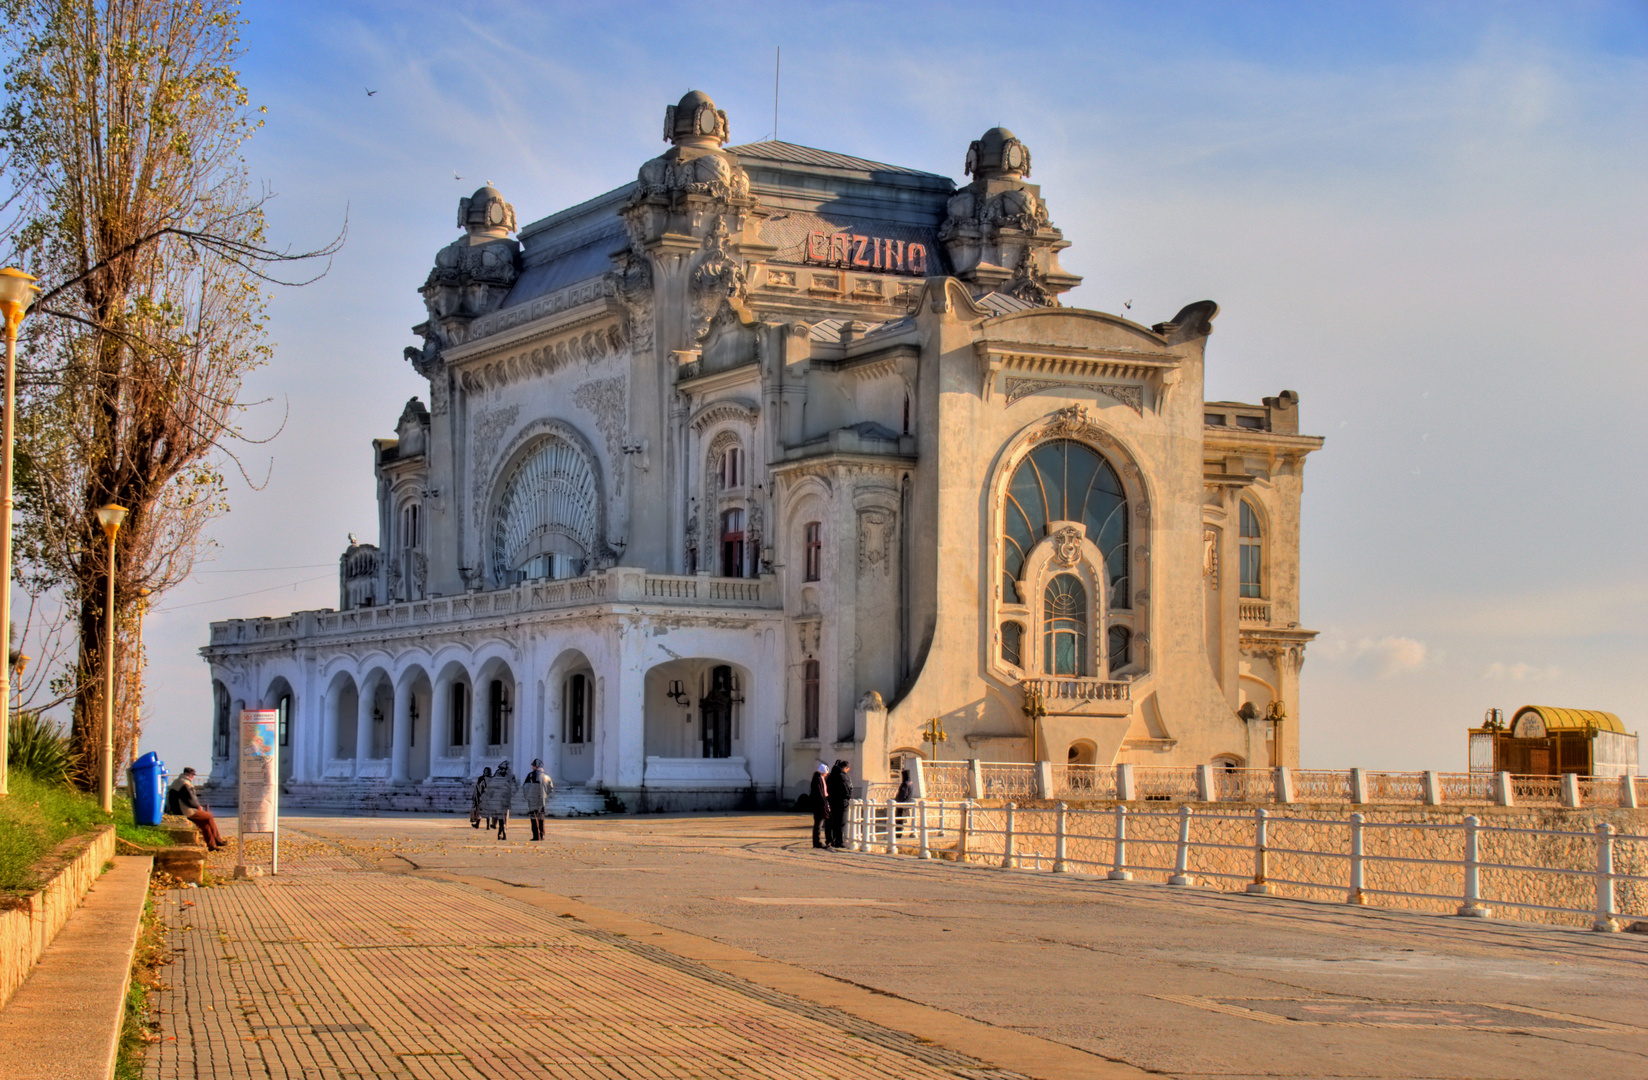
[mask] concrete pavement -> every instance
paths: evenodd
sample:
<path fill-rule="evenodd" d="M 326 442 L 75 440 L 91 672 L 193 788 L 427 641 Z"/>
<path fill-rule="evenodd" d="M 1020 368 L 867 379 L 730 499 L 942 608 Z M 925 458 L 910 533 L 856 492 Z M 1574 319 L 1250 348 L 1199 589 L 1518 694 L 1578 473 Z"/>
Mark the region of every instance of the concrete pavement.
<path fill-rule="evenodd" d="M 217 1029 L 196 1027 L 204 1009 L 172 1000 L 167 1033 L 181 1036 L 150 1061 L 150 1075 L 464 1075 L 499 1075 L 535 1063 L 551 1075 L 1138 1075 L 1133 1067 L 1179 1076 L 1487 1077 L 1648 1077 L 1648 1027 L 1643 1018 L 1648 941 L 1638 938 L 1009 871 L 811 851 L 802 817 L 690 815 L 551 821 L 548 842 L 532 844 L 523 825 L 501 844 L 456 817 L 287 818 L 288 835 L 306 846 L 312 870 L 193 894 L 197 909 L 171 909 L 192 993 L 238 1019 Z M 280 1073 L 262 1055 L 217 1072 L 233 1047 L 279 1046 Z M 280 944 L 248 949 L 252 929 Z"/>

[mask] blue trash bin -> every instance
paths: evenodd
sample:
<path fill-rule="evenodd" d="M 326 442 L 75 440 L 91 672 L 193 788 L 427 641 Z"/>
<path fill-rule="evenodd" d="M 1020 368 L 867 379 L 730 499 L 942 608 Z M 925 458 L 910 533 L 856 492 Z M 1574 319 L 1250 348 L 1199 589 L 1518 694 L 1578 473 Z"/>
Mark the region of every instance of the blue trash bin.
<path fill-rule="evenodd" d="M 161 823 L 164 800 L 163 776 L 164 766 L 155 752 L 149 752 L 133 762 L 131 769 L 132 780 L 131 797 L 135 823 L 144 826 L 157 826 Z"/>

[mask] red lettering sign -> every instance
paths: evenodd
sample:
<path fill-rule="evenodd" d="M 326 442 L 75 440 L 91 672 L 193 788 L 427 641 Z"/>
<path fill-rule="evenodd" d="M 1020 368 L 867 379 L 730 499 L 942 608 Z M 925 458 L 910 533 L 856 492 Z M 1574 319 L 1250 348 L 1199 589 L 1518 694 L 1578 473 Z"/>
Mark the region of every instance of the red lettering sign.
<path fill-rule="evenodd" d="M 927 250 L 923 244 L 866 235 L 812 231 L 807 234 L 804 262 L 846 267 L 858 267 L 922 275 L 927 273 Z"/>

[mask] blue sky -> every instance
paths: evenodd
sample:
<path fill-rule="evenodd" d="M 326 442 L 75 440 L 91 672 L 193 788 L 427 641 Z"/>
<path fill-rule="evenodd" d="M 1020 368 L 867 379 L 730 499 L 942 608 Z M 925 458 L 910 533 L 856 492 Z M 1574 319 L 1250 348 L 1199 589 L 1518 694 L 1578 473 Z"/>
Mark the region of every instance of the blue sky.
<path fill-rule="evenodd" d="M 245 81 L 269 122 L 246 150 L 253 174 L 273 189 L 272 235 L 299 248 L 318 244 L 349 219 L 349 241 L 323 282 L 271 298 L 276 361 L 252 380 L 250 430 L 281 433 L 242 457 L 266 485 L 236 488 L 213 563 L 162 602 L 149 623 L 148 741 L 173 767 L 207 761 L 208 674 L 197 654 L 208 620 L 336 605 L 335 561 L 348 531 L 376 535 L 369 439 L 388 434 L 407 397 L 428 392 L 400 357 L 423 310 L 416 292 L 437 249 L 453 237 L 456 199 L 486 180 L 502 188 L 524 223 L 621 184 L 659 150 L 662 108 L 690 87 L 708 91 L 729 114 L 734 141 L 757 141 L 773 132 L 773 47 L 784 49 L 777 132 L 783 139 L 959 176 L 968 140 L 1001 123 L 1027 142 L 1054 219 L 1073 243 L 1063 265 L 1086 278 L 1071 302 L 1154 322 L 1203 297 L 1223 307 L 1209 346 L 1208 397 L 1254 401 L 1288 387 L 1300 392 L 1303 429 L 1329 438 L 1305 471 L 1304 624 L 1322 632 L 1303 669 L 1302 750 L 1307 767 L 1464 768 L 1464 731 L 1486 708 L 1535 702 L 1613 709 L 1637 730 L 1648 715 L 1648 489 L 1636 464 L 1648 456 L 1648 346 L 1639 327 L 1648 255 L 1648 6 L 1634 5 L 1110 4 L 308 4 L 249 2 Z"/>

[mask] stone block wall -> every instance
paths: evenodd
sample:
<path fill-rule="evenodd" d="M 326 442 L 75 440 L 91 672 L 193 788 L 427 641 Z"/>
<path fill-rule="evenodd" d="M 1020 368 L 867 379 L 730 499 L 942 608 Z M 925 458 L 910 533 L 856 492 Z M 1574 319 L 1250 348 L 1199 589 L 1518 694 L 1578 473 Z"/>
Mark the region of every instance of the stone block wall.
<path fill-rule="evenodd" d="M 0 898 L 0 1008 L 16 992 L 115 853 L 115 831 L 112 824 L 63 842 L 47 859 L 59 867 L 40 891 L 20 898 Z"/>

